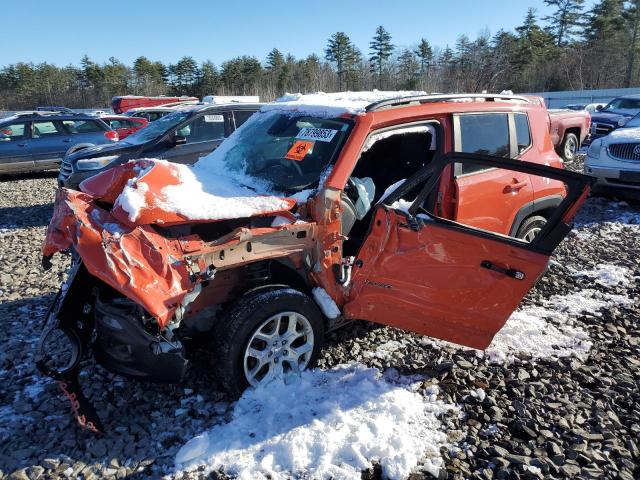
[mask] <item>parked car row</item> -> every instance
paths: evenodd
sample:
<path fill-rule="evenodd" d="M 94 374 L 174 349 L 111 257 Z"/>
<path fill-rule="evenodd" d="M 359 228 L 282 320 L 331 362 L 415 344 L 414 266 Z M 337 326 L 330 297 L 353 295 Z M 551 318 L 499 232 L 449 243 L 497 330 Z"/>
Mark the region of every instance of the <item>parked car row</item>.
<path fill-rule="evenodd" d="M 23 112 L 0 120 L 0 173 L 12 173 L 52 169 L 59 166 L 66 152 L 73 148 L 82 148 L 82 146 L 98 145 L 116 143 L 119 139 L 118 133 L 112 129 L 100 118 L 84 114 L 59 112 L 35 111 Z"/>
<path fill-rule="evenodd" d="M 548 112 L 541 98 L 481 94 L 431 95 L 376 91 L 333 94 L 292 95 L 268 105 L 200 105 L 180 108 L 113 146 L 88 149 L 67 158 L 69 167 L 59 190 L 43 249 L 43 266 L 57 251 L 72 250 L 76 261 L 49 314 L 38 348 L 37 366 L 60 382 L 83 426 L 95 431 L 104 430 L 95 411 L 82 394 L 78 373 L 87 354 L 112 371 L 139 379 L 176 383 L 183 380 L 196 345 L 209 346 L 213 368 L 222 386 L 236 396 L 248 386 L 258 386 L 315 365 L 326 333 L 356 319 L 369 320 L 477 348 L 486 348 L 527 292 L 543 274 L 553 250 L 570 230 L 571 221 L 589 191 L 590 177 L 564 170 L 550 139 Z M 191 167 L 136 157 L 157 157 L 191 163 L 200 155 L 203 141 L 214 147 L 239 126 L 233 137 Z M 86 178 L 80 167 L 92 170 Z"/>
<path fill-rule="evenodd" d="M 62 161 L 68 157 L 72 159 L 80 150 L 86 150 L 88 155 L 102 151 L 101 146 L 129 138 L 155 121 L 175 112 L 182 112 L 177 118 L 192 118 L 184 112 L 203 110 L 209 112 L 204 126 L 197 123 L 183 125 L 177 143 L 171 146 L 164 142 L 162 148 L 158 143 L 153 153 L 181 163 L 192 163 L 215 147 L 252 113 L 259 108 L 258 104 L 248 107 L 246 101 L 253 101 L 258 97 L 222 97 L 226 102 L 220 103 L 220 97 L 207 97 L 208 102 L 194 102 L 190 96 L 175 103 L 171 97 L 151 97 L 152 101 L 173 101 L 168 106 L 132 108 L 127 109 L 126 115 L 115 115 L 97 111 L 91 114 L 79 113 L 64 107 L 38 107 L 36 111 L 19 112 L 11 116 L 0 119 L 0 174 L 45 170 L 61 168 L 60 178 L 64 181 L 71 173 L 72 160 Z M 117 145 L 123 152 L 133 144 L 139 145 L 158 140 L 158 135 L 166 134 L 163 123 L 146 134 L 133 138 L 125 145 Z M 236 115 L 230 114 L 225 105 L 245 105 L 236 109 Z M 150 97 L 135 97 L 137 104 L 144 104 L 142 99 Z M 85 122 L 75 127 L 71 126 L 70 121 Z M 85 161 L 84 168 L 80 167 L 77 171 L 90 171 Z M 139 153 L 146 152 L 145 148 L 138 148 Z M 183 148 L 167 151 L 184 144 Z M 45 118 L 50 122 L 37 121 Z"/>

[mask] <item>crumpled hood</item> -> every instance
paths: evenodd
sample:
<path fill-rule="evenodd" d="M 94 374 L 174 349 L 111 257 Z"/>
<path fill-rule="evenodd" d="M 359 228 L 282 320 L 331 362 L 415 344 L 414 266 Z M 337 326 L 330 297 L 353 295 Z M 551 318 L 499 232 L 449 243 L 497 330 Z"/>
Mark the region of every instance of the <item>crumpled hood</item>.
<path fill-rule="evenodd" d="M 289 212 L 296 204 L 295 200 L 274 195 L 262 194 L 248 187 L 242 185 L 234 178 L 221 173 L 199 172 L 191 167 L 159 160 L 143 159 L 129 162 L 98 174 L 83 181 L 80 185 L 81 191 L 103 202 L 113 204 L 111 215 L 126 226 L 159 224 L 168 226 L 187 223 L 216 221 L 257 216 L 271 216 L 279 215 L 290 216 Z"/>

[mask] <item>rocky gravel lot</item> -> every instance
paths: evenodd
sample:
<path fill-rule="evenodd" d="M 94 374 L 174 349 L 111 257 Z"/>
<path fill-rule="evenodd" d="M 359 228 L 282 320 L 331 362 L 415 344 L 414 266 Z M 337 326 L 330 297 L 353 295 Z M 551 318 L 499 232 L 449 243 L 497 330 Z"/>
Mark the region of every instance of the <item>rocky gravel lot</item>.
<path fill-rule="evenodd" d="M 440 478 L 599 478 L 640 479 L 640 306 L 637 299 L 640 285 L 640 210 L 623 202 L 597 198 L 589 200 L 578 219 L 577 228 L 558 249 L 550 268 L 492 348 L 484 354 L 388 328 L 358 322 L 330 336 L 319 365 L 324 369 L 353 360 L 383 370 L 394 368 L 401 374 L 421 377 L 422 388 L 438 386 L 440 398 L 459 407 L 459 412 L 441 419 L 452 446 L 441 449 L 445 467 L 440 472 Z M 82 381 L 109 431 L 101 437 L 79 430 L 54 382 L 38 376 L 32 360 L 44 315 L 65 274 L 67 259 L 57 256 L 50 272 L 41 271 L 39 249 L 50 214 L 55 185 L 53 175 L 0 178 L 0 379 L 0 478 L 157 478 L 172 473 L 175 455 L 184 442 L 203 430 L 229 419 L 232 405 L 219 392 L 204 363 L 195 365 L 185 383 L 179 386 L 147 385 L 117 377 L 94 365 L 84 369 Z M 379 467 L 363 473 L 363 478 L 380 478 Z M 418 467 L 412 479 L 432 477 Z M 205 476 L 196 471 L 176 478 Z"/>

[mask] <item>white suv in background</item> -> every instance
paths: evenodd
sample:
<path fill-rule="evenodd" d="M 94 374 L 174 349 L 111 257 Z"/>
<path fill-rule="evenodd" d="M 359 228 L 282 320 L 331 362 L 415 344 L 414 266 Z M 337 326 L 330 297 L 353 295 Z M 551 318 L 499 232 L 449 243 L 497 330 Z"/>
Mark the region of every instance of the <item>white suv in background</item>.
<path fill-rule="evenodd" d="M 623 189 L 640 191 L 640 113 L 626 123 L 625 128 L 620 128 L 603 137 L 597 139 L 592 142 L 588 150 L 584 168 L 584 172 L 598 178 L 597 182 L 594 186 L 594 191 L 603 190 Z"/>

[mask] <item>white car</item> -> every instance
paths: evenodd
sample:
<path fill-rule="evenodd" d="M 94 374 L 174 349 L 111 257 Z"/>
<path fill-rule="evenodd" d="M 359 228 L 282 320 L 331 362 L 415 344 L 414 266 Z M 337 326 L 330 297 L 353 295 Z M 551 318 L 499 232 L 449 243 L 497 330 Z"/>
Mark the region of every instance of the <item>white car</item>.
<path fill-rule="evenodd" d="M 584 172 L 598 178 L 594 189 L 631 189 L 640 191 L 640 114 L 625 123 L 625 128 L 620 128 L 603 137 L 598 138 L 593 141 L 588 149 L 584 167 Z"/>

